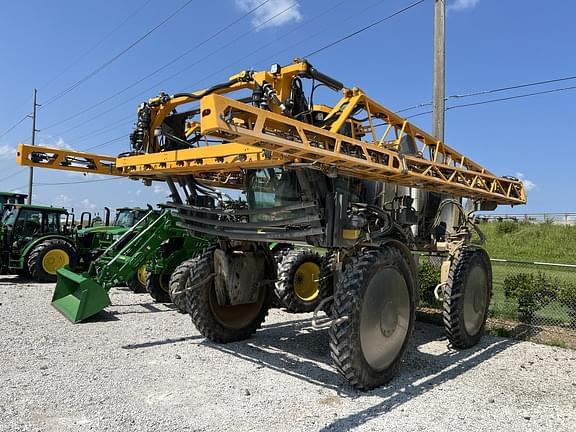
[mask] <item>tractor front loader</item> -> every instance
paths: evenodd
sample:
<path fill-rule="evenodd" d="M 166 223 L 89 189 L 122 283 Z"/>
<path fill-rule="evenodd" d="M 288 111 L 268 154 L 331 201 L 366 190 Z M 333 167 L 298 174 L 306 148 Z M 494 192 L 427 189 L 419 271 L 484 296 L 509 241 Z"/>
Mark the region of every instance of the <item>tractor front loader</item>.
<path fill-rule="evenodd" d="M 57 271 L 58 279 L 52 301 L 52 305 L 71 321 L 77 323 L 97 313 L 110 304 L 108 292 L 111 288 L 131 279 L 152 259 L 155 264 L 148 278 L 159 280 L 159 284 L 154 286 L 151 293 L 154 298 L 164 300 L 167 294 L 165 285 L 160 282 L 164 274 L 170 273 L 178 263 L 183 249 L 185 256 L 191 256 L 205 245 L 205 241 L 191 236 L 176 224 L 177 220 L 167 208 L 161 212 L 150 211 L 91 263 L 86 273 L 76 273 L 66 267 Z M 163 248 L 168 244 L 168 249 Z"/>
<path fill-rule="evenodd" d="M 103 253 L 107 248 L 124 234 L 149 212 L 149 209 L 137 208 L 124 207 L 116 209 L 114 220 L 110 223 L 110 210 L 106 208 L 105 224 L 78 229 L 75 233 L 75 241 L 79 259 L 79 269 L 88 270 L 90 263 Z M 145 266 L 142 266 L 131 279 L 127 281 L 129 288 L 136 293 L 142 293 L 146 292 L 146 283 L 145 279 L 146 275 Z"/>
<path fill-rule="evenodd" d="M 303 59 L 286 66 L 275 65 L 268 71 L 242 71 L 227 81 L 196 93 L 162 94 L 140 105 L 131 141 L 131 154 L 113 158 L 20 145 L 17 158 L 21 164 L 66 169 L 70 161 L 83 160 L 83 169 L 152 181 L 165 181 L 171 190 L 170 208 L 178 215 L 180 225 L 195 235 L 212 237 L 211 245 L 190 262 L 183 290 L 187 310 L 200 334 L 216 342 L 225 343 L 249 338 L 265 320 L 277 279 L 287 273 L 278 270 L 269 243 L 305 244 L 329 251 L 321 264 L 320 286 L 330 296 L 322 303 L 329 316 L 330 351 L 336 368 L 352 386 L 366 390 L 386 383 L 398 370 L 412 331 L 418 297 L 417 266 L 412 252 L 424 251 L 445 257 L 438 294 L 443 299 L 446 332 L 453 347 L 466 348 L 477 343 L 485 326 L 492 285 L 490 262 L 480 243 L 483 237 L 474 223 L 473 211 L 493 209 L 500 204 L 516 205 L 526 203 L 524 187 L 518 179 L 496 175 L 379 104 L 358 88 L 347 89 L 342 83 L 322 73 Z M 340 93 L 340 100 L 332 106 L 318 104 L 320 87 Z M 242 199 L 224 195 L 216 186 L 241 189 Z M 456 219 L 444 217 L 446 208 L 455 209 Z M 455 198 L 442 199 L 444 193 Z M 464 207 L 460 198 L 468 199 Z"/>

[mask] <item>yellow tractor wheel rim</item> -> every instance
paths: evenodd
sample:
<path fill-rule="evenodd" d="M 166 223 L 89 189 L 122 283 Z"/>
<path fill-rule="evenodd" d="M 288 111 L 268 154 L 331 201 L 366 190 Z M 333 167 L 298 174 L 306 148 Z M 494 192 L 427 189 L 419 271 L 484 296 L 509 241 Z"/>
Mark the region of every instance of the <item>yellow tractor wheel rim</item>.
<path fill-rule="evenodd" d="M 146 265 L 143 265 L 138 269 L 137 274 L 138 281 L 143 285 L 146 285 L 146 275 L 147 277 Z"/>
<path fill-rule="evenodd" d="M 44 256 L 42 260 L 42 266 L 44 271 L 49 274 L 55 275 L 57 270 L 70 263 L 70 258 L 67 252 L 63 250 L 59 249 L 54 249 L 47 252 Z"/>
<path fill-rule="evenodd" d="M 320 268 L 315 262 L 305 262 L 298 267 L 294 275 L 294 289 L 296 296 L 302 300 L 307 302 L 315 300 L 319 295 L 319 290 L 320 286 L 319 282 L 320 276 Z"/>

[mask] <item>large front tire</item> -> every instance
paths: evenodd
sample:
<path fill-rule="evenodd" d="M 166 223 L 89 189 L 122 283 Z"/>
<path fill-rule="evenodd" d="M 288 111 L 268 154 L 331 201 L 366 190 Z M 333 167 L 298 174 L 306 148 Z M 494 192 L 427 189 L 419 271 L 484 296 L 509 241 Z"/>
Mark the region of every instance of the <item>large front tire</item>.
<path fill-rule="evenodd" d="M 395 247 L 385 246 L 379 249 L 365 249 L 348 261 L 344 268 L 342 277 L 336 285 L 332 315 L 335 320 L 329 330 L 331 354 L 338 372 L 353 386 L 362 390 L 372 389 L 388 382 L 397 372 L 414 326 L 416 303 L 416 281 L 407 258 Z"/>
<path fill-rule="evenodd" d="M 146 283 L 147 273 L 145 264 L 140 267 L 132 277 L 128 280 L 127 284 L 130 290 L 136 293 L 141 294 L 147 292 Z"/>
<path fill-rule="evenodd" d="M 490 260 L 486 252 L 482 249 L 464 249 L 456 254 L 450 267 L 448 281 L 444 290 L 443 319 L 448 339 L 453 347 L 463 349 L 472 347 L 478 343 L 484 331 L 492 293 L 492 272 Z"/>
<path fill-rule="evenodd" d="M 39 282 L 55 282 L 57 278 L 56 271 L 66 265 L 73 269 L 75 268 L 77 261 L 77 255 L 76 251 L 72 245 L 63 239 L 50 239 L 40 243 L 29 253 L 27 264 L 31 277 Z"/>
<path fill-rule="evenodd" d="M 269 309 L 272 289 L 264 284 L 259 285 L 257 298 L 254 303 L 228 306 L 218 304 L 215 288 L 214 267 L 214 249 L 210 248 L 190 261 L 189 277 L 187 281 L 184 293 L 186 304 L 186 309 L 198 331 L 205 337 L 217 343 L 228 343 L 247 339 L 262 325 Z"/>

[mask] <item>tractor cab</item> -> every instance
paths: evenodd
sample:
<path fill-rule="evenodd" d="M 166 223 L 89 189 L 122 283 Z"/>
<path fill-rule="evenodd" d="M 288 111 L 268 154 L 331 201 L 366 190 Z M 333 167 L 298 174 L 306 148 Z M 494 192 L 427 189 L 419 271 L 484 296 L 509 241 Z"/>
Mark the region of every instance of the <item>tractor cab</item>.
<path fill-rule="evenodd" d="M 92 226 L 87 228 L 79 229 L 76 234 L 79 259 L 79 268 L 88 269 L 90 263 L 103 253 L 107 248 L 124 235 L 127 231 L 141 220 L 149 211 L 148 209 L 123 207 L 116 209 L 116 214 L 111 224 L 100 225 Z M 108 208 L 107 211 L 106 222 L 109 218 Z"/>
<path fill-rule="evenodd" d="M 4 205 L 9 204 L 24 204 L 25 200 L 28 196 L 26 194 L 6 192 L 0 192 L 0 216 L 3 212 Z"/>
<path fill-rule="evenodd" d="M 133 226 L 147 214 L 149 210 L 140 208 L 129 208 L 118 208 L 116 211 L 116 215 L 113 224 L 115 226 L 129 228 Z"/>
<path fill-rule="evenodd" d="M 14 204 L 4 204 L 4 210 L 0 226 L 1 232 L 0 271 L 5 274 L 29 274 L 39 281 L 54 281 L 56 276 L 56 270 L 61 267 L 75 262 L 75 251 L 68 239 L 69 228 L 67 223 L 69 215 L 65 209 L 45 206 Z"/>

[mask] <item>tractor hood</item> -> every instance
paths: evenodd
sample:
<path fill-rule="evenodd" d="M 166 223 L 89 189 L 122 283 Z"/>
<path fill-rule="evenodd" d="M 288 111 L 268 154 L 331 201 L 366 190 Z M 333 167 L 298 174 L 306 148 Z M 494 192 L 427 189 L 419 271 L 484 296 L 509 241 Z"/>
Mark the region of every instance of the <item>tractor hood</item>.
<path fill-rule="evenodd" d="M 103 233 L 113 235 L 122 234 L 130 229 L 122 226 L 111 226 L 101 225 L 103 226 L 98 226 L 80 229 L 77 232 L 78 237 L 84 237 L 88 235 L 95 234 L 99 234 Z"/>

